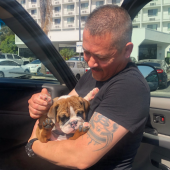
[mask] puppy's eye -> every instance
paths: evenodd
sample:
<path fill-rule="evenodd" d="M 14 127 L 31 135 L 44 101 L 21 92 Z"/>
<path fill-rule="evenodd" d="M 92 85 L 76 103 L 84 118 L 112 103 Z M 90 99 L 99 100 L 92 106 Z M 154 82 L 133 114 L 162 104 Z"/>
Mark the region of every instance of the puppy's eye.
<path fill-rule="evenodd" d="M 83 118 L 83 111 L 78 111 L 77 113 L 77 117 L 78 116 Z"/>
<path fill-rule="evenodd" d="M 64 124 L 70 119 L 64 115 L 61 117 L 60 118 L 60 122 L 61 120 L 62 124 Z"/>

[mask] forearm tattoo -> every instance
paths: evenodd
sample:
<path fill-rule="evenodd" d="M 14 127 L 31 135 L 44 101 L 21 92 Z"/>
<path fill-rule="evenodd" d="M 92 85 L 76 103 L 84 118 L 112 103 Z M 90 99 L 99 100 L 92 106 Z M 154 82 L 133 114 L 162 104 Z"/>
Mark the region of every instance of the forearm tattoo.
<path fill-rule="evenodd" d="M 88 145 L 92 144 L 97 145 L 101 145 L 102 143 L 102 147 L 100 149 L 94 150 L 97 151 L 101 150 L 105 148 L 112 142 L 114 133 L 118 128 L 119 125 L 117 123 L 113 123 L 106 117 L 96 112 L 95 112 L 92 117 L 90 121 L 91 126 L 87 134 L 88 136 L 91 140 L 88 144 Z M 104 143 L 104 147 L 103 145 Z"/>

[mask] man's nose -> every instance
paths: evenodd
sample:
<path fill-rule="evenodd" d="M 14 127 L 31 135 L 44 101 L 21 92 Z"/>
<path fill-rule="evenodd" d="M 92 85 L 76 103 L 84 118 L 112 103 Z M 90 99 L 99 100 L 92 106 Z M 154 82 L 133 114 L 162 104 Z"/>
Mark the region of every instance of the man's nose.
<path fill-rule="evenodd" d="M 98 65 L 98 64 L 93 56 L 92 56 L 89 58 L 88 65 L 90 68 L 95 67 L 99 66 Z"/>

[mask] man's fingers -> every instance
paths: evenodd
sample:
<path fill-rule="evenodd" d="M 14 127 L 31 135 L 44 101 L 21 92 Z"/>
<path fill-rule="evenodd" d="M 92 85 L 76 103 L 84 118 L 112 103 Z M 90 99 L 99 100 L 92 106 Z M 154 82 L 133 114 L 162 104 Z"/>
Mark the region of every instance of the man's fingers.
<path fill-rule="evenodd" d="M 29 109 L 30 115 L 33 119 L 37 119 L 41 117 L 42 115 L 43 114 L 44 114 L 48 111 L 40 111 L 35 109 L 29 105 Z"/>

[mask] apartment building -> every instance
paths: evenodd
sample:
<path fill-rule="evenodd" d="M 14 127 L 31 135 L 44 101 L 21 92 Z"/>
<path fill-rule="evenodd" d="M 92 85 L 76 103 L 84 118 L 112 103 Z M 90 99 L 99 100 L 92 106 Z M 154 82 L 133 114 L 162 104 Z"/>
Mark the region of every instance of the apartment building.
<path fill-rule="evenodd" d="M 156 53 L 156 58 L 162 58 L 167 56 L 170 48 L 169 43 L 170 45 L 170 0 L 153 0 L 144 7 L 137 15 L 133 21 L 133 35 L 138 35 L 141 41 L 132 38 L 134 44 L 138 44 L 138 46 L 135 46 L 132 55 L 138 60 L 140 59 L 139 55 L 140 47 L 149 43 L 149 46 L 154 46 Z M 79 40 L 79 0 L 51 0 L 53 8 L 52 23 L 51 29 L 48 36 L 54 45 L 58 50 L 62 47 L 74 47 Z M 120 5 L 122 1 L 120 0 L 81 0 L 81 41 L 82 37 L 83 30 L 87 16 L 96 8 L 102 5 L 107 4 L 115 4 Z M 23 6 L 40 26 L 40 0 L 17 0 Z M 158 33 L 160 37 L 162 37 L 163 34 L 166 38 L 166 42 L 161 38 L 161 40 L 164 44 L 160 48 L 160 45 L 154 37 L 157 37 Z M 141 29 L 145 32 L 149 32 L 154 36 L 152 37 L 148 36 L 148 37 L 145 36 L 141 37 L 142 34 L 138 33 Z M 20 39 L 16 38 L 16 43 L 19 48 L 23 48 L 23 44 Z M 161 56 L 160 54 L 159 47 L 161 50 Z M 164 52 L 162 54 L 162 48 Z"/>

